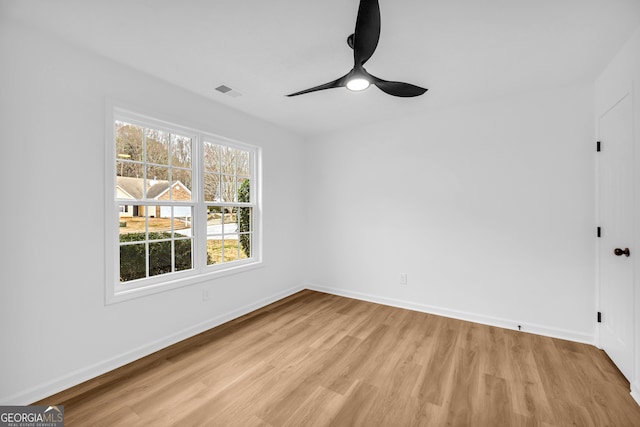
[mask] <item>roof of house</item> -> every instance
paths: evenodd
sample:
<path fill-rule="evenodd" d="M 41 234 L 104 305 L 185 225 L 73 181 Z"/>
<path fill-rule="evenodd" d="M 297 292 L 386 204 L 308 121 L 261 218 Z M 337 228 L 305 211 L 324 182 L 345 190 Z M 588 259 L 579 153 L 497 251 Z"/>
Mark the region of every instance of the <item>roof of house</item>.
<path fill-rule="evenodd" d="M 143 199 L 144 195 L 144 189 L 145 181 L 143 178 L 125 177 L 117 176 L 116 184 L 120 189 L 128 194 L 135 199 Z M 154 184 L 147 188 L 147 199 L 154 199 L 159 197 L 169 189 L 170 183 L 166 180 L 148 180 L 147 183 L 155 182 Z M 181 186 L 185 189 L 190 192 L 179 180 L 173 182 L 174 185 L 177 184 Z"/>
<path fill-rule="evenodd" d="M 169 186 L 169 182 L 167 181 L 158 181 L 158 182 L 147 189 L 147 198 L 151 199 L 159 197 L 161 194 L 168 190 Z"/>
<path fill-rule="evenodd" d="M 144 195 L 144 178 L 138 178 L 117 176 L 116 185 L 121 188 L 124 192 L 128 193 L 132 198 L 137 199 L 142 199 Z"/>

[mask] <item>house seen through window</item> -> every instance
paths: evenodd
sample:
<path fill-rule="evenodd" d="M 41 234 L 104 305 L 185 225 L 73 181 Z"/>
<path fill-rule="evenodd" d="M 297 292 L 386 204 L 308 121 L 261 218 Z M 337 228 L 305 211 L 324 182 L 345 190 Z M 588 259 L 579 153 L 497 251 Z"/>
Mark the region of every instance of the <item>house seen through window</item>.
<path fill-rule="evenodd" d="M 119 112 L 114 117 L 113 160 L 115 166 L 113 183 L 115 192 L 114 202 L 117 207 L 117 274 L 119 284 L 114 288 L 115 292 L 152 285 L 181 278 L 216 272 L 228 266 L 236 267 L 256 260 L 255 197 L 251 192 L 255 187 L 255 162 L 256 150 L 251 147 L 233 143 L 221 138 L 151 120 L 140 120 L 136 115 Z"/>

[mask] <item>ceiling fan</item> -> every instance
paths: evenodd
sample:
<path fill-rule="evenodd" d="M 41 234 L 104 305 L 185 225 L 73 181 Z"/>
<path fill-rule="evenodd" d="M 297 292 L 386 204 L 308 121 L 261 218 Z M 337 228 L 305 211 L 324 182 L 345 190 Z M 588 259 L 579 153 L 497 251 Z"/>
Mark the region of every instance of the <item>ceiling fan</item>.
<path fill-rule="evenodd" d="M 350 72 L 334 81 L 287 95 L 289 97 L 332 88 L 345 87 L 353 91 L 360 91 L 366 89 L 372 84 L 388 94 L 400 97 L 414 97 L 424 94 L 428 89 L 407 83 L 383 80 L 368 73 L 363 66 L 373 54 L 379 41 L 381 21 L 378 0 L 361 0 L 357 16 L 355 32 L 347 38 L 347 42 L 354 52 L 354 67 Z"/>

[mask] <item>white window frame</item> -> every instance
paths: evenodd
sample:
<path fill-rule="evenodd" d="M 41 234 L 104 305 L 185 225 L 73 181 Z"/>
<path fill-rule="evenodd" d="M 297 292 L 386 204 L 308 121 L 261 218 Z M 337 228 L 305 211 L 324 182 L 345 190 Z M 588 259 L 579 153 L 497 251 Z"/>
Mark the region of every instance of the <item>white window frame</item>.
<path fill-rule="evenodd" d="M 105 137 L 105 240 L 106 246 L 105 303 L 110 304 L 195 284 L 242 272 L 262 266 L 262 230 L 260 181 L 261 151 L 260 147 L 248 144 L 146 115 L 108 103 L 107 107 Z M 177 206 L 193 206 L 192 269 L 168 273 L 121 283 L 119 274 L 120 262 L 120 240 L 119 235 L 120 205 L 131 204 L 131 200 L 116 199 L 116 161 L 115 124 L 116 120 L 151 128 L 192 138 L 192 200 L 188 202 L 171 201 L 170 205 Z M 207 265 L 207 204 L 204 200 L 203 184 L 203 153 L 204 141 L 247 151 L 250 157 L 250 203 L 225 203 L 229 206 L 252 207 L 251 258 L 211 265 Z M 137 205 L 158 205 L 158 201 L 148 200 L 135 200 Z"/>

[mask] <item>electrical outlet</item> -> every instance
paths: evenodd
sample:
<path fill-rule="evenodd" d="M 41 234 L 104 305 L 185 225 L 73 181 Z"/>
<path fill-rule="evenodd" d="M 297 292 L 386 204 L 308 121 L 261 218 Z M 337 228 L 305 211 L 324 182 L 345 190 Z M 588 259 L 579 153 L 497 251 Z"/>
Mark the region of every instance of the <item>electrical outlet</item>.
<path fill-rule="evenodd" d="M 399 281 L 400 285 L 407 285 L 407 274 L 405 273 L 401 273 L 400 276 Z"/>
<path fill-rule="evenodd" d="M 202 292 L 202 300 L 204 301 L 208 301 L 210 299 L 209 290 L 210 289 L 203 289 Z"/>

